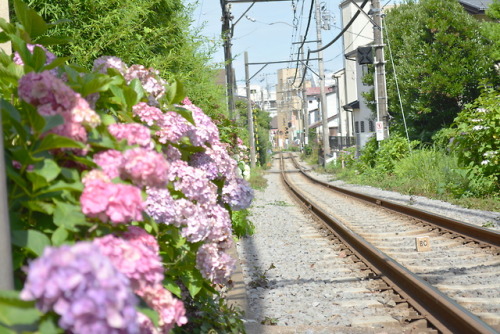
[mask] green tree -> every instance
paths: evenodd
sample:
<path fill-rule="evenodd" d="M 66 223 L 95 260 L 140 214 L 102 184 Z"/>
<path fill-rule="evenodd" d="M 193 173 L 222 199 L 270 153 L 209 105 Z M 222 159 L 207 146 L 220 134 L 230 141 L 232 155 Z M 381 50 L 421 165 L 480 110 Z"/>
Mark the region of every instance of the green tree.
<path fill-rule="evenodd" d="M 488 38 L 491 42 L 491 55 L 492 59 L 498 63 L 500 62 L 500 0 L 494 0 L 489 6 L 486 11 L 487 18 L 489 19 L 481 23 L 481 30 L 484 36 Z"/>
<path fill-rule="evenodd" d="M 271 118 L 268 112 L 255 107 L 253 110 L 254 116 L 254 129 L 256 152 L 258 159 L 257 163 L 264 166 L 268 159 L 268 151 L 271 147 L 269 139 L 269 135 Z M 249 143 L 248 132 L 247 130 L 248 126 L 247 105 L 246 100 L 238 100 L 236 103 L 236 108 L 240 118 L 239 122 L 240 126 L 239 127 L 241 132 L 239 134 L 242 139 L 248 144 Z"/>
<path fill-rule="evenodd" d="M 493 62 L 489 55 L 489 43 L 480 32 L 480 23 L 466 13 L 456 0 L 425 0 L 417 1 L 409 0 L 388 12 L 385 23 L 387 43 L 390 43 L 395 69 L 390 61 L 387 64 L 387 83 L 389 99 L 389 111 L 395 118 L 391 125 L 391 130 L 402 132 L 403 121 L 395 84 L 394 69 L 397 73 L 403 107 L 411 138 L 427 142 L 436 131 L 451 124 L 464 105 L 475 100 L 479 94 L 479 81 L 493 74 Z"/>

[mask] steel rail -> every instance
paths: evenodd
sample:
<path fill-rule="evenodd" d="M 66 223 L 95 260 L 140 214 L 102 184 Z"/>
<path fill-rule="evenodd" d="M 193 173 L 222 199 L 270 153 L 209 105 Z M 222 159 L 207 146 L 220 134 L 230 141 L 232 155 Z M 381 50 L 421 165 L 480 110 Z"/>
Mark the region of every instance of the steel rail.
<path fill-rule="evenodd" d="M 414 274 L 387 255 L 376 248 L 364 239 L 347 228 L 339 221 L 332 217 L 301 194 L 299 190 L 289 182 L 284 169 L 283 155 L 280 155 L 280 168 L 283 181 L 296 198 L 312 213 L 327 224 L 332 232 L 339 239 L 362 261 L 393 289 L 400 295 L 441 333 L 497 333 L 494 329 L 451 299 Z"/>
<path fill-rule="evenodd" d="M 382 199 L 355 192 L 335 186 L 317 179 L 308 174 L 297 162 L 294 157 L 290 154 L 293 164 L 299 169 L 301 173 L 314 182 L 330 189 L 364 201 L 373 204 L 377 205 L 401 214 L 427 222 L 445 229 L 457 234 L 462 237 L 471 239 L 480 244 L 485 244 L 489 246 L 500 247 L 500 233 L 496 231 L 453 219 L 425 211 L 398 204 Z"/>

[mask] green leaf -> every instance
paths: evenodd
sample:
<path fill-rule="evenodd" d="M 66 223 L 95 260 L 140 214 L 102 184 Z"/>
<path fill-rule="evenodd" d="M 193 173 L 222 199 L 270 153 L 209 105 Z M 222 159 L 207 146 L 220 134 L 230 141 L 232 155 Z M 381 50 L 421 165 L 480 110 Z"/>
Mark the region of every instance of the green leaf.
<path fill-rule="evenodd" d="M 120 88 L 114 85 L 113 84 L 110 88 L 114 96 L 114 102 L 118 103 L 119 105 L 126 106 L 127 103 L 126 100 L 124 93 L 124 91 Z"/>
<path fill-rule="evenodd" d="M 35 301 L 25 301 L 20 299 L 18 291 L 14 291 L 0 290 L 0 322 L 8 326 L 23 325 L 29 325 L 34 323 L 39 320 L 42 314 L 35 306 Z"/>
<path fill-rule="evenodd" d="M 25 207 L 33 211 L 35 211 L 43 213 L 50 215 L 52 215 L 54 211 L 54 205 L 51 203 L 47 203 L 47 202 L 32 200 L 34 201 L 26 201 L 22 203 Z"/>
<path fill-rule="evenodd" d="M 50 241 L 48 237 L 44 234 L 38 231 L 34 230 L 13 230 L 12 233 L 12 243 L 17 246 L 28 249 L 38 256 L 41 256 L 45 247 L 50 246 Z"/>
<path fill-rule="evenodd" d="M 185 90 L 182 83 L 179 80 L 175 79 L 173 83 L 167 88 L 166 95 L 167 102 L 170 104 L 175 104 L 179 103 L 184 99 L 186 95 Z"/>
<path fill-rule="evenodd" d="M 57 226 L 66 228 L 68 230 L 72 231 L 76 231 L 76 226 L 81 225 L 86 225 L 87 223 L 84 215 L 81 210 L 81 207 L 76 205 L 58 201 L 54 200 L 56 207 L 54 213 L 54 222 Z"/>
<path fill-rule="evenodd" d="M 25 3 L 20 0 L 14 0 L 14 5 L 16 16 L 19 20 L 26 30 L 31 37 L 35 37 L 39 36 L 43 34 L 47 31 L 48 27 L 47 23 L 43 19 L 36 11 L 28 7 Z"/>
<path fill-rule="evenodd" d="M 155 326 L 158 326 L 159 317 L 157 312 L 149 308 L 142 307 L 138 307 L 138 311 L 142 313 L 148 317 L 152 321 Z"/>
<path fill-rule="evenodd" d="M 50 116 L 43 116 L 45 119 L 46 120 L 45 125 L 41 132 L 44 133 L 52 129 L 57 126 L 64 124 L 64 118 L 60 115 L 54 115 Z"/>
<path fill-rule="evenodd" d="M 16 30 L 14 25 L 6 21 L 4 18 L 0 17 L 0 28 L 6 33 L 10 34 L 14 34 Z"/>
<path fill-rule="evenodd" d="M 89 74 L 84 77 L 82 88 L 80 93 L 84 96 L 86 96 L 93 93 L 106 91 L 109 89 L 109 85 L 113 82 L 113 79 L 106 75 L 100 74 Z"/>
<path fill-rule="evenodd" d="M 63 244 L 67 239 L 69 234 L 67 230 L 62 226 L 59 226 L 54 232 L 52 235 L 51 240 L 53 245 L 55 246 L 59 246 Z"/>
<path fill-rule="evenodd" d="M 36 147 L 33 153 L 36 153 L 48 150 L 62 148 L 84 148 L 85 146 L 83 143 L 73 140 L 67 137 L 61 136 L 54 134 L 49 134 L 44 137 Z"/>
<path fill-rule="evenodd" d="M 69 37 L 59 36 L 44 36 L 42 37 L 37 39 L 37 43 L 44 45 L 56 45 L 65 44 L 73 42 L 73 39 Z"/>
<path fill-rule="evenodd" d="M 145 94 L 145 93 L 144 89 L 139 79 L 135 78 L 130 82 L 129 86 L 136 92 L 138 101 L 139 99 L 140 101 Z"/>
<path fill-rule="evenodd" d="M 165 288 L 178 297 L 181 298 L 182 291 L 178 285 L 179 284 L 176 284 L 174 280 L 170 278 L 166 278 L 163 280 L 163 284 Z"/>
<path fill-rule="evenodd" d="M 48 185 L 48 183 L 44 177 L 34 172 L 35 171 L 31 171 L 26 173 L 27 178 L 31 181 L 33 191 L 35 191 Z"/>
<path fill-rule="evenodd" d="M 50 70 L 65 64 L 71 57 L 59 57 L 55 59 L 49 64 L 45 65 L 42 69 L 43 70 Z"/>
<path fill-rule="evenodd" d="M 185 284 L 189 291 L 191 296 L 194 297 L 199 293 L 202 288 L 203 284 L 203 278 L 202 278 L 200 273 L 196 271 L 186 271 L 182 277 L 181 278 L 182 282 Z"/>
<path fill-rule="evenodd" d="M 181 107 L 177 107 L 176 106 L 175 111 L 187 120 L 194 125 L 195 125 L 195 122 L 191 111 Z"/>
<path fill-rule="evenodd" d="M 110 124 L 114 124 L 116 123 L 116 119 L 112 116 L 108 114 L 102 114 L 104 115 L 100 115 L 102 124 L 106 126 L 106 127 L 110 125 Z"/>
<path fill-rule="evenodd" d="M 36 71 L 40 71 L 43 67 L 45 64 L 46 60 L 46 56 L 45 52 L 41 47 L 37 46 L 34 47 L 32 60 L 33 62 L 33 67 Z"/>
<path fill-rule="evenodd" d="M 53 180 L 60 174 L 61 170 L 61 169 L 56 162 L 51 159 L 45 159 L 42 163 L 40 168 L 37 166 L 33 172 L 41 176 L 48 182 L 52 181 Z"/>

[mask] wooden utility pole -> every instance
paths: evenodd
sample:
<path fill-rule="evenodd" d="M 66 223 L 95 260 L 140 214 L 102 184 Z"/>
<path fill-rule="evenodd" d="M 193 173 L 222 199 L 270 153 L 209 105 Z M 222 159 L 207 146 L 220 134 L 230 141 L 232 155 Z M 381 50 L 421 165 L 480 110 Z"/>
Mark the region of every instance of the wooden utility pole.
<path fill-rule="evenodd" d="M 326 97 L 325 86 L 325 79 L 323 57 L 323 52 L 319 50 L 318 57 L 319 76 L 320 94 L 320 102 L 322 118 L 323 140 L 323 165 L 326 166 L 327 156 L 330 152 L 329 145 L 329 136 L 328 117 L 328 113 Z M 316 21 L 317 39 L 317 49 L 322 49 L 321 28 L 320 3 L 316 0 L 315 17 Z"/>
<path fill-rule="evenodd" d="M 232 60 L 231 43 L 233 32 L 231 25 L 232 17 L 230 9 L 231 5 L 225 1 L 221 0 L 222 18 L 222 27 L 221 34 L 224 44 L 224 53 L 226 81 L 226 87 L 228 108 L 229 118 L 232 120 L 238 120 L 238 116 L 236 112 L 235 104 L 234 99 L 234 73 L 232 65 Z"/>
<path fill-rule="evenodd" d="M 10 290 L 14 289 L 11 243 L 10 234 L 10 226 L 8 202 L 8 197 L 6 181 L 6 173 L 4 155 L 3 132 L 1 106 L 0 108 L 0 290 Z M 9 22 L 8 0 L 0 0 L 0 17 Z M 0 48 L 8 54 L 11 54 L 11 48 L 10 43 L 5 43 L 0 45 Z"/>
<path fill-rule="evenodd" d="M 252 103 L 250 93 L 250 81 L 249 72 L 248 53 L 246 52 L 244 53 L 245 69 L 246 95 L 247 95 L 247 111 L 249 139 L 250 152 L 250 156 L 251 168 L 255 168 L 256 164 L 255 152 L 254 129 L 253 118 Z"/>
<path fill-rule="evenodd" d="M 372 0 L 372 8 L 374 28 L 374 42 L 375 58 L 374 62 L 375 66 L 375 82 L 377 107 L 378 121 L 383 123 L 384 140 L 389 137 L 389 129 L 388 125 L 389 117 L 387 103 L 386 78 L 385 73 L 385 63 L 383 47 L 384 48 L 382 32 L 382 13 L 379 0 Z"/>

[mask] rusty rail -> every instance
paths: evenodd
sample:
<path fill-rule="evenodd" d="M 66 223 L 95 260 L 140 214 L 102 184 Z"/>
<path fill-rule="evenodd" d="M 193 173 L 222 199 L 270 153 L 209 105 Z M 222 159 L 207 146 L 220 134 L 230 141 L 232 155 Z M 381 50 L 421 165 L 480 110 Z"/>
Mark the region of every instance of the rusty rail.
<path fill-rule="evenodd" d="M 497 333 L 494 329 L 451 299 L 402 266 L 390 257 L 376 248 L 361 237 L 348 229 L 341 223 L 318 207 L 302 195 L 300 191 L 289 182 L 285 172 L 283 158 L 281 154 L 280 164 L 282 179 L 288 188 L 299 201 L 312 213 L 327 224 L 334 235 L 339 239 L 361 260 L 377 275 L 399 294 L 437 329 L 442 333 Z"/>

